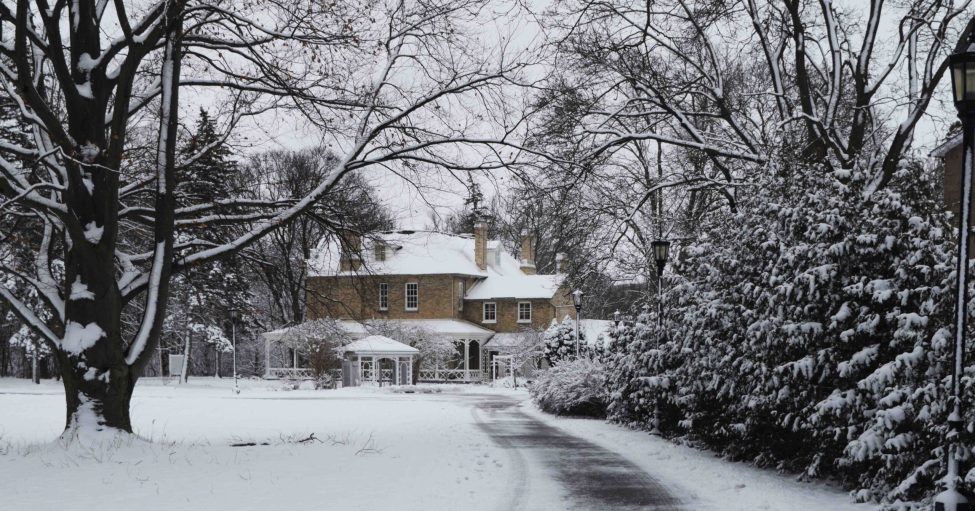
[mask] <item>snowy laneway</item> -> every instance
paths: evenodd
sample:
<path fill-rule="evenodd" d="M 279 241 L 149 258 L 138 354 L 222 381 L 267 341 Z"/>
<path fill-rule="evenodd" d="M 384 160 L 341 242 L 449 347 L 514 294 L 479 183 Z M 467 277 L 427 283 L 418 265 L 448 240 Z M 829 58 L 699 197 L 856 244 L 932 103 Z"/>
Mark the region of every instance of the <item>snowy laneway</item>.
<path fill-rule="evenodd" d="M 518 407 L 519 400 L 506 396 L 491 396 L 478 401 L 475 416 L 483 429 L 500 445 L 508 449 L 518 468 L 520 482 L 514 489 L 509 509 L 525 511 L 548 509 L 581 510 L 624 510 L 675 511 L 681 509 L 678 499 L 636 465 L 613 452 L 548 425 L 522 412 Z M 562 487 L 555 501 L 537 498 L 532 492 L 533 484 L 547 485 L 552 478 Z"/>

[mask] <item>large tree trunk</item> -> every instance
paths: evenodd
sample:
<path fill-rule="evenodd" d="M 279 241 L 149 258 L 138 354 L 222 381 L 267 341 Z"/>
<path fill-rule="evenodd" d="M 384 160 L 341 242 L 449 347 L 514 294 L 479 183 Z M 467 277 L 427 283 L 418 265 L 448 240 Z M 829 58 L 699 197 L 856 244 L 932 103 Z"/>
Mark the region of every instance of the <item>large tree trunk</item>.
<path fill-rule="evenodd" d="M 58 352 L 67 404 L 65 430 L 61 439 L 72 441 L 80 438 L 84 444 L 97 443 L 102 439 L 109 440 L 120 432 L 133 433 L 129 412 L 129 406 L 137 378 L 132 369 L 120 358 L 118 362 L 103 369 L 88 368 L 83 358 L 60 352 Z"/>

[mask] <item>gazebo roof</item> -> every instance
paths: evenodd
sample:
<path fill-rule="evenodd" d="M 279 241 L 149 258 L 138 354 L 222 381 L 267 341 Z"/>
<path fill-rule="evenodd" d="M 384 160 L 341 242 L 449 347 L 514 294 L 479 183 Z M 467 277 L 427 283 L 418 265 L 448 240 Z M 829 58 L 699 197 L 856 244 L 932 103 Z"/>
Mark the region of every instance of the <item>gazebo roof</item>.
<path fill-rule="evenodd" d="M 377 335 L 372 335 L 355 341 L 338 349 L 344 353 L 352 353 L 358 355 L 377 355 L 381 354 L 390 355 L 414 355 L 419 353 L 419 350 L 397 341 L 388 337 Z"/>

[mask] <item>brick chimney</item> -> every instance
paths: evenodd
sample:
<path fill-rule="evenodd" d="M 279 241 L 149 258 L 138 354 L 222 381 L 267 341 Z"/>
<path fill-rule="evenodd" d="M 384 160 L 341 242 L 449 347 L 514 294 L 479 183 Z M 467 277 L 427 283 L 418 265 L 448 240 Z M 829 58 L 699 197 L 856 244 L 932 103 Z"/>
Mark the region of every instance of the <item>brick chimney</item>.
<path fill-rule="evenodd" d="M 523 273 L 530 275 L 536 274 L 534 240 L 527 229 L 521 231 L 520 269 L 521 269 Z"/>
<path fill-rule="evenodd" d="M 480 270 L 486 270 L 487 266 L 487 249 L 488 223 L 482 219 L 476 221 L 474 225 L 475 255 L 474 253 L 475 262 Z"/>
<path fill-rule="evenodd" d="M 344 272 L 353 271 L 358 271 L 362 266 L 361 249 L 362 251 L 362 242 L 360 234 L 354 231 L 347 229 L 342 229 L 337 232 L 340 244 L 340 271 Z"/>

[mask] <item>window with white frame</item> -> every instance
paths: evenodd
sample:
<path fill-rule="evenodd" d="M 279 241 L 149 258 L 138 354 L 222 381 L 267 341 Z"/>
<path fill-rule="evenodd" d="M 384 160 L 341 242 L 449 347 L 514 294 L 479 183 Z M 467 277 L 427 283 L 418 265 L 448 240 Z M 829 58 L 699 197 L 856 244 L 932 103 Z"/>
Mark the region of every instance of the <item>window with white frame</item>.
<path fill-rule="evenodd" d="M 532 320 L 532 306 L 531 302 L 518 302 L 518 316 L 517 323 L 530 323 Z"/>
<path fill-rule="evenodd" d="M 410 311 L 418 311 L 418 283 L 407 283 L 405 287 L 405 310 Z"/>
<path fill-rule="evenodd" d="M 495 323 L 497 319 L 497 306 L 495 302 L 483 302 L 483 317 L 482 322 L 487 323 Z"/>
<path fill-rule="evenodd" d="M 389 289 L 387 283 L 379 283 L 379 311 L 388 311 L 388 306 Z"/>

